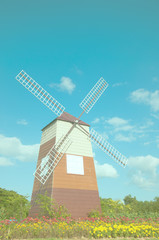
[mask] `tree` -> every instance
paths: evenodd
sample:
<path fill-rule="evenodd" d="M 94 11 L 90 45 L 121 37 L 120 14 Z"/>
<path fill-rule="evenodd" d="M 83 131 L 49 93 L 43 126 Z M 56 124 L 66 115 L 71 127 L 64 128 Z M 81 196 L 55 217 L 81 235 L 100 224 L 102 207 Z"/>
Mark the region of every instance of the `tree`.
<path fill-rule="evenodd" d="M 14 191 L 9 191 L 5 189 L 0 188 L 0 219 L 9 218 L 13 217 L 19 220 L 23 220 L 22 219 L 27 217 L 28 215 L 29 210 L 30 206 L 30 202 L 28 200 L 26 196 L 23 196 L 19 194 Z"/>
<path fill-rule="evenodd" d="M 132 212 L 130 211 L 132 210 L 129 204 L 127 205 L 126 205 L 120 200 L 115 200 L 117 201 L 110 199 L 112 198 L 106 199 L 102 199 L 102 198 L 100 199 L 101 203 L 102 215 L 105 216 L 109 216 L 113 217 L 118 216 L 124 216 Z"/>
<path fill-rule="evenodd" d="M 137 202 L 136 197 L 132 197 L 129 193 L 129 195 L 125 196 L 124 201 L 125 205 L 129 205 L 127 204 L 133 205 L 131 204 L 135 205 Z"/>

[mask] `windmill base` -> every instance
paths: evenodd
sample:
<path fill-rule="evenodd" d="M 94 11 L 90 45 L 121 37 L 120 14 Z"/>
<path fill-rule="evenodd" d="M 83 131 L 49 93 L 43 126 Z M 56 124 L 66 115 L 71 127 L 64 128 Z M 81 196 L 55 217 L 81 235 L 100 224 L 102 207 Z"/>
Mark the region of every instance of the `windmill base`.
<path fill-rule="evenodd" d="M 84 190 L 60 188 L 54 188 L 53 191 L 53 199 L 55 199 L 59 205 L 62 205 L 66 207 L 73 218 L 76 218 L 87 217 L 89 212 L 96 209 L 96 210 L 101 211 L 100 201 L 98 191 L 94 190 Z M 29 217 L 36 217 L 39 215 L 40 211 L 40 209 L 38 205 L 34 205 L 31 209 L 29 213 Z"/>

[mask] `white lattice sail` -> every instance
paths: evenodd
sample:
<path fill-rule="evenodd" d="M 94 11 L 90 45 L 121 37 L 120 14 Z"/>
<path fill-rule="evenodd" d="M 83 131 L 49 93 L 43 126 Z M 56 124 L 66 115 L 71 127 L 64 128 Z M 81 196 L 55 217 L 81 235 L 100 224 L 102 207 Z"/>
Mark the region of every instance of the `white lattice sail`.
<path fill-rule="evenodd" d="M 80 107 L 87 113 L 88 113 L 97 101 L 102 94 L 106 89 L 108 87 L 108 83 L 102 78 L 100 78 L 98 82 L 95 85 L 90 91 L 80 104 Z"/>
<path fill-rule="evenodd" d="M 59 116 L 64 112 L 65 108 L 63 105 L 62 105 L 46 91 L 34 80 L 25 72 L 23 70 L 16 76 L 16 80 L 18 81 L 27 89 L 37 98 L 52 111 L 58 116 Z"/>
<path fill-rule="evenodd" d="M 67 137 L 61 137 L 59 141 L 53 146 L 49 152 L 41 161 L 41 162 L 37 168 L 34 174 L 33 174 L 42 184 L 46 184 L 45 183 L 54 170 L 57 165 L 71 144 L 73 142 Z"/>
<path fill-rule="evenodd" d="M 91 127 L 90 136 L 91 140 L 102 150 L 106 153 L 114 160 L 123 167 L 125 167 L 127 163 L 128 159 L 117 150 L 109 143 L 99 134 L 92 128 Z"/>

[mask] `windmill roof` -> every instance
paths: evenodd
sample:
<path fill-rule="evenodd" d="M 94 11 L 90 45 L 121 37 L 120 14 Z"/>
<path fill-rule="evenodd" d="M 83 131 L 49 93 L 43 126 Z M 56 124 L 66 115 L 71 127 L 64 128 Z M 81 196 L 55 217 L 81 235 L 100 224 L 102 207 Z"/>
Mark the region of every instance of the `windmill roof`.
<path fill-rule="evenodd" d="M 73 123 L 75 122 L 75 120 L 79 119 L 70 114 L 66 112 L 63 112 L 60 116 L 55 119 L 43 128 L 42 131 L 48 126 L 54 122 L 54 121 L 59 120 L 60 120 Z M 79 120 L 79 124 L 87 126 L 91 126 L 90 125 L 81 120 Z"/>

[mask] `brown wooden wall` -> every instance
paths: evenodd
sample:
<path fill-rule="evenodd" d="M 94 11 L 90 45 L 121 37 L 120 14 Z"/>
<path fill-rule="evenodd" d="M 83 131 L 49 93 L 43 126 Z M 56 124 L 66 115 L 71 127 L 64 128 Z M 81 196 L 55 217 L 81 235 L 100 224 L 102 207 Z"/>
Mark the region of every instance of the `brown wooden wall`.
<path fill-rule="evenodd" d="M 29 214 L 29 216 L 34 217 L 38 214 L 39 210 L 35 201 L 37 198 L 37 194 L 44 194 L 47 190 L 47 195 L 50 197 L 52 197 L 53 183 L 53 174 L 51 174 L 51 175 L 44 185 L 39 182 L 36 178 L 34 178 L 34 182 L 32 194 L 31 201 L 31 208 Z M 52 139 L 45 143 L 40 146 L 39 154 L 37 164 L 37 168 L 41 162 L 41 159 L 44 158 L 51 148 L 55 143 L 55 138 Z"/>
<path fill-rule="evenodd" d="M 60 205 L 64 205 L 69 211 L 70 212 L 72 217 L 77 218 L 83 217 L 87 217 L 90 211 L 95 209 L 101 211 L 100 201 L 99 194 L 97 190 L 89 190 L 75 189 L 71 189 L 63 188 L 65 189 L 59 188 L 54 188 L 53 191 L 53 196 Z"/>
<path fill-rule="evenodd" d="M 54 171 L 53 184 L 53 188 L 65 188 L 70 189 L 68 188 L 75 189 L 96 190 L 98 191 L 95 169 L 94 165 L 94 161 L 92 157 L 87 157 L 83 156 L 84 166 L 84 175 L 71 174 L 67 174 L 66 158 L 66 154 L 65 153 L 63 157 L 60 161 Z"/>
<path fill-rule="evenodd" d="M 47 191 L 48 196 L 54 198 L 60 204 L 64 205 L 70 212 L 72 216 L 76 218 L 81 217 L 86 217 L 89 212 L 94 209 L 100 209 L 100 202 L 97 183 L 93 158 L 89 157 L 83 156 L 84 162 L 84 175 L 67 174 L 66 161 L 66 153 L 60 161 L 54 171 L 44 185 L 42 185 L 35 177 L 34 183 L 31 202 L 32 206 L 29 215 L 31 217 L 36 217 L 40 210 L 35 202 L 35 197 L 36 199 L 37 194 L 43 194 Z M 55 143 L 55 137 L 40 146 L 39 155 L 37 164 L 37 168 L 41 162 L 41 159 L 46 156 L 50 149 Z"/>

